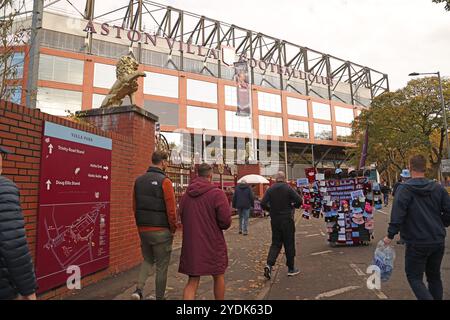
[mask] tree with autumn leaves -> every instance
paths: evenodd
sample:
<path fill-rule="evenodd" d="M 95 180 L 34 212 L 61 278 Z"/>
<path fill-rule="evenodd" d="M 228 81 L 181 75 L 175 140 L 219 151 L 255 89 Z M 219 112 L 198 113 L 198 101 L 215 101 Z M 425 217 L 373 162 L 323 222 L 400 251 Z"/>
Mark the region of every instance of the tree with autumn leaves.
<path fill-rule="evenodd" d="M 411 80 L 405 87 L 394 92 L 387 92 L 375 98 L 369 109 L 363 111 L 353 124 L 354 134 L 357 138 L 357 148 L 348 151 L 352 156 L 354 164 L 358 164 L 364 140 L 365 131 L 368 130 L 368 153 L 366 163 L 376 163 L 380 174 L 392 181 L 397 177 L 401 170 L 407 167 L 408 160 L 411 155 L 420 153 L 427 157 L 429 164 L 427 175 L 431 178 L 439 178 L 439 168 L 441 164 L 441 160 L 446 158 L 447 153 L 445 139 L 445 133 L 439 92 L 438 79 L 434 77 L 423 78 Z M 450 80 L 443 79 L 444 98 L 447 104 L 450 100 Z M 447 118 L 450 119 L 450 113 L 447 108 Z"/>

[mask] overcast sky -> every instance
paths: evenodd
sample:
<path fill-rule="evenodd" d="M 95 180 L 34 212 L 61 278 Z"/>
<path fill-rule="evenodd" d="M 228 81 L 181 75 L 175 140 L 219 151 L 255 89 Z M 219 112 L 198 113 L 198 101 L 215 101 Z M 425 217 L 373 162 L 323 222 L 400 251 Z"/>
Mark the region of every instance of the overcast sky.
<path fill-rule="evenodd" d="M 446 12 L 443 5 L 435 4 L 430 0 L 261 0 L 159 0 L 157 2 L 257 31 L 348 60 L 388 74 L 391 90 L 405 86 L 409 79 L 408 74 L 413 71 L 422 72 L 431 72 L 440 71 L 443 76 L 450 77 L 450 12 Z M 118 0 L 112 1 L 96 0 L 96 15 L 108 9 L 114 9 L 128 3 L 128 0 Z M 70 0 L 83 8 L 84 0 Z"/>

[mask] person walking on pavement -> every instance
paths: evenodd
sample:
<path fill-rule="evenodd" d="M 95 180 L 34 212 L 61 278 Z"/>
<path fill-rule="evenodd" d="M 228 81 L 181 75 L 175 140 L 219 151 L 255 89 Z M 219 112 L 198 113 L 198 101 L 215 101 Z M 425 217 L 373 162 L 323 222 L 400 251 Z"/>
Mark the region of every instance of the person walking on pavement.
<path fill-rule="evenodd" d="M 293 208 L 300 208 L 302 202 L 298 193 L 287 184 L 284 172 L 280 171 L 276 175 L 276 181 L 265 193 L 261 203 L 261 206 L 270 213 L 272 234 L 272 243 L 268 254 L 266 267 L 264 269 L 264 275 L 267 279 L 271 278 L 272 269 L 283 246 L 286 254 L 286 264 L 288 268 L 288 276 L 294 276 L 300 273 L 299 269 L 295 268 L 295 225 L 293 213 L 296 210 Z"/>
<path fill-rule="evenodd" d="M 28 300 L 36 300 L 37 283 L 34 268 L 27 241 L 26 235 L 24 218 L 20 204 L 20 196 L 19 191 L 15 183 L 2 175 L 3 156 L 12 152 L 0 146 L 0 300 L 11 300 L 20 298 Z"/>
<path fill-rule="evenodd" d="M 231 210 L 225 194 L 222 190 L 212 184 L 213 167 L 203 162 L 198 168 L 198 176 L 191 181 L 180 202 L 180 214 L 183 227 L 183 238 L 179 268 L 179 272 L 189 276 L 188 282 L 184 290 L 184 300 L 194 300 L 199 284 L 201 276 L 212 276 L 214 283 L 214 296 L 216 300 L 224 300 L 225 290 L 224 274 L 228 266 L 228 253 L 223 231 L 229 228 L 231 224 Z"/>
<path fill-rule="evenodd" d="M 407 169 L 403 169 L 401 173 L 400 174 L 400 178 L 393 188 L 392 196 L 395 197 L 396 192 L 399 186 L 403 183 L 409 180 L 411 177 L 410 171 Z M 402 245 L 406 244 L 405 243 L 403 240 L 401 233 L 400 234 L 400 238 L 397 242 L 397 244 Z"/>
<path fill-rule="evenodd" d="M 407 180 L 411 178 L 411 175 L 409 170 L 404 168 L 400 174 L 400 179 L 395 183 L 393 187 L 392 196 L 395 197 L 396 192 L 398 188 L 402 183 L 407 181 Z"/>
<path fill-rule="evenodd" d="M 254 197 L 253 193 L 251 189 L 244 179 L 236 188 L 233 198 L 232 204 L 233 208 L 237 209 L 239 216 L 239 234 L 243 234 L 244 236 L 248 235 L 248 225 L 250 210 L 254 205 Z"/>
<path fill-rule="evenodd" d="M 390 188 L 386 183 L 387 182 L 383 180 L 381 186 L 381 192 L 383 195 L 384 206 L 387 207 L 388 205 L 389 200 Z"/>
<path fill-rule="evenodd" d="M 387 235 L 384 239 L 385 245 L 390 245 L 396 234 L 400 231 L 406 244 L 405 259 L 405 270 L 408 282 L 418 300 L 443 300 L 443 288 L 440 270 L 445 248 L 446 227 L 450 226 L 450 198 L 447 191 L 440 185 L 425 178 L 426 160 L 421 154 L 411 158 L 410 167 L 412 179 L 400 185 L 394 200 L 390 222 Z M 424 272 L 427 278 L 428 288 L 423 282 Z"/>
<path fill-rule="evenodd" d="M 173 237 L 176 230 L 176 205 L 175 194 L 171 180 L 166 175 L 164 172 L 168 164 L 168 157 L 167 153 L 159 151 L 155 151 L 152 156 L 152 164 L 145 174 L 136 179 L 134 187 L 134 209 L 136 222 L 138 229 L 141 242 L 141 249 L 144 260 L 141 265 L 136 290 L 132 295 L 132 299 L 137 300 L 143 300 L 143 290 L 150 271 L 156 264 L 155 288 L 156 299 L 161 300 L 165 299 L 165 293 L 166 289 L 168 268 L 172 249 Z"/>

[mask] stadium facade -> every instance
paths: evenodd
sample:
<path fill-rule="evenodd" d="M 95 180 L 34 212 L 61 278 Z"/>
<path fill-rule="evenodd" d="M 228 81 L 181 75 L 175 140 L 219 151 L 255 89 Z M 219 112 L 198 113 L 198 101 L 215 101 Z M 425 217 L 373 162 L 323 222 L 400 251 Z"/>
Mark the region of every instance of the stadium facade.
<path fill-rule="evenodd" d="M 290 178 L 302 177 L 304 167 L 345 167 L 348 157 L 343 149 L 354 146 L 351 136 L 351 123 L 375 96 L 389 90 L 387 75 L 372 69 L 276 38 L 185 11 L 148 1 L 131 1 L 128 6 L 96 16 L 92 10 L 87 10 L 83 18 L 47 9 L 43 13 L 42 27 L 39 32 L 39 53 L 37 77 L 36 107 L 47 113 L 63 116 L 70 112 L 98 108 L 116 78 L 115 66 L 119 57 L 132 51 L 146 77 L 139 80 L 139 90 L 136 95 L 137 104 L 159 117 L 161 132 L 173 146 L 180 146 L 209 160 L 214 160 L 218 154 L 226 154 L 227 162 L 236 163 L 240 157 L 238 150 L 249 150 L 248 143 L 255 141 L 252 149 L 258 149 L 268 141 L 279 141 L 280 167 L 287 169 Z M 248 61 L 250 71 L 252 112 L 250 117 L 237 116 L 237 95 L 233 63 L 242 58 Z M 25 104 L 26 99 L 29 61 L 27 46 L 18 49 L 13 61 L 19 62 L 18 79 L 12 87 L 14 102 Z"/>

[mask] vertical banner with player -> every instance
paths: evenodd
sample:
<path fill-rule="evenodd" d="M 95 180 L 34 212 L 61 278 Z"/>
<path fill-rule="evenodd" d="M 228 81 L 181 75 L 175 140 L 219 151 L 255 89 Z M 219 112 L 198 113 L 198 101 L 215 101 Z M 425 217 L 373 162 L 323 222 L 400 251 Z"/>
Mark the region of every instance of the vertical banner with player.
<path fill-rule="evenodd" d="M 234 63 L 235 74 L 234 77 L 236 82 L 237 90 L 237 111 L 236 115 L 241 116 L 250 116 L 251 110 L 250 101 L 251 101 L 250 97 L 251 91 L 250 92 L 249 74 L 247 61 L 241 61 Z"/>

